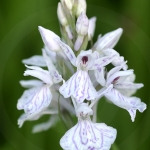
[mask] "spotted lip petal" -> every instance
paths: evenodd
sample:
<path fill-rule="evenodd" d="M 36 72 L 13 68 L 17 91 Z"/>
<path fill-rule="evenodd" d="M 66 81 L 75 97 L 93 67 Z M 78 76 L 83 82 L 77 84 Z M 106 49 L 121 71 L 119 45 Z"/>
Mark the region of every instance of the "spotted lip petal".
<path fill-rule="evenodd" d="M 116 89 L 112 88 L 112 89 L 108 91 L 108 92 L 104 94 L 106 98 L 112 102 L 119 107 L 120 107 L 127 110 L 130 114 L 132 121 L 134 121 L 136 113 L 136 110 L 140 110 L 138 111 L 143 112 L 146 108 L 146 104 L 142 102 L 141 101 L 139 98 L 135 97 L 127 97 L 118 92 Z"/>
<path fill-rule="evenodd" d="M 52 98 L 52 95 L 50 91 L 49 86 L 46 85 L 44 86 L 38 90 L 30 101 L 24 105 L 24 109 L 25 113 L 29 114 L 33 114 L 39 111 L 41 111 L 49 106 L 50 103 Z"/>
<path fill-rule="evenodd" d="M 30 103 L 33 98 L 37 92 L 41 89 L 41 85 L 40 87 L 36 87 L 32 88 L 29 89 L 24 91 L 23 94 L 19 99 L 17 105 L 17 109 L 19 110 L 24 109 L 24 106 Z"/>
<path fill-rule="evenodd" d="M 97 93 L 94 87 L 93 86 L 91 81 L 89 77 L 87 72 L 85 71 L 80 70 L 78 71 L 65 83 L 61 86 L 59 90 L 62 95 L 66 98 L 70 97 L 72 94 L 74 98 L 75 98 L 78 103 L 82 103 L 85 99 L 89 100 L 93 100 L 97 97 Z"/>
<path fill-rule="evenodd" d="M 18 100 L 17 107 L 19 110 L 22 109 L 24 109 L 25 113 L 29 115 L 26 116 L 30 117 L 28 116 L 33 116 L 39 112 L 43 111 L 45 109 L 49 106 L 50 103 L 52 98 L 52 94 L 51 93 L 48 85 L 45 85 L 41 87 L 32 88 L 28 90 L 25 91 L 20 99 Z"/>
<path fill-rule="evenodd" d="M 109 150 L 114 141 L 115 141 L 117 132 L 115 131 L 117 130 L 111 127 L 110 127 L 103 123 L 93 123 L 89 120 L 79 120 L 77 124 L 68 131 L 65 134 L 61 139 L 60 142 L 61 147 L 65 150 Z"/>

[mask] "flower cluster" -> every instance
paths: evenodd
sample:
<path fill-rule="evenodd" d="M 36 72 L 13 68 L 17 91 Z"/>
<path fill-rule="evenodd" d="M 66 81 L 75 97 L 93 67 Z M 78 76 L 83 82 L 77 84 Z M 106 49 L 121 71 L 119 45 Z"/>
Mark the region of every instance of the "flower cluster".
<path fill-rule="evenodd" d="M 86 0 L 62 0 L 58 4 L 57 12 L 62 36 L 61 38 L 53 32 L 40 26 L 39 29 L 44 45 L 41 56 L 37 55 L 22 61 L 25 65 L 27 69 L 24 73 L 25 76 L 32 76 L 38 78 L 38 80 L 32 80 L 20 81 L 20 83 L 23 87 L 27 88 L 21 97 L 18 101 L 17 106 L 19 110 L 24 110 L 24 114 L 18 119 L 18 124 L 20 128 L 26 120 L 31 120 L 30 121 L 38 119 L 45 114 L 50 115 L 50 119 L 44 123 L 36 125 L 33 129 L 33 132 L 39 132 L 45 130 L 47 130 L 59 121 L 59 113 L 66 111 L 72 115 L 76 115 L 78 119 L 77 124 L 67 131 L 60 141 L 61 147 L 65 150 L 109 150 L 116 138 L 117 130 L 103 123 L 96 123 L 96 109 L 98 102 L 103 96 L 117 106 L 126 110 L 129 112 L 132 121 L 134 121 L 136 114 L 136 110 L 143 112 L 146 108 L 146 104 L 142 102 L 138 97 L 131 96 L 144 85 L 140 83 L 134 83 L 135 77 L 133 70 L 128 68 L 127 62 L 117 51 L 113 49 L 117 43 L 123 31 L 122 28 L 117 29 L 102 36 L 99 34 L 97 41 L 93 44 L 89 50 L 87 50 L 88 42 L 91 43 L 95 29 L 96 17 L 88 19 L 86 15 Z M 106 69 L 107 64 L 112 64 L 113 68 L 108 71 Z M 48 70 L 41 68 L 46 66 Z M 65 117 L 63 117 L 64 122 L 66 122 Z M 94 116 L 92 120 L 90 116 Z"/>

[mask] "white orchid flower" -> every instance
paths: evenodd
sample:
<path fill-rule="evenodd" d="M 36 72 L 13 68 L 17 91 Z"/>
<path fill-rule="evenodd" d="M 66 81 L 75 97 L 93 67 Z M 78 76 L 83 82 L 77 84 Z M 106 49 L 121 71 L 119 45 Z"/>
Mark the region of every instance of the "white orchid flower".
<path fill-rule="evenodd" d="M 105 93 L 104 94 L 105 97 L 119 107 L 120 107 L 127 110 L 129 113 L 131 117 L 131 120 L 134 121 L 136 114 L 136 110 L 138 110 L 141 112 L 143 112 L 146 108 L 146 104 L 142 102 L 141 101 L 139 98 L 135 97 L 129 97 L 125 95 L 121 94 L 123 93 L 119 91 L 121 88 L 122 92 L 124 89 L 126 93 L 126 89 L 131 90 L 129 89 L 134 90 L 132 89 L 136 90 L 142 87 L 144 85 L 142 84 L 136 84 L 132 82 L 127 82 L 126 79 L 133 74 L 133 70 L 120 71 L 124 64 L 121 66 L 119 66 L 112 69 L 107 73 L 106 80 L 105 77 L 105 72 L 104 68 L 102 69 L 96 70 L 95 73 L 97 80 L 101 85 L 107 87 L 111 85 L 112 83 L 113 87 L 110 90 Z"/>
<path fill-rule="evenodd" d="M 97 93 L 90 79 L 88 74 L 88 70 L 94 70 L 98 68 L 100 68 L 107 65 L 108 64 L 113 60 L 116 55 L 113 55 L 101 58 L 98 58 L 98 54 L 99 53 L 95 52 L 93 54 L 91 50 L 85 51 L 81 51 L 81 53 L 76 57 L 73 52 L 69 46 L 61 42 L 60 41 L 60 45 L 62 49 L 65 53 L 72 64 L 73 65 L 76 67 L 77 67 L 77 72 L 67 81 L 61 86 L 59 90 L 62 95 L 66 98 L 73 96 L 76 100 L 78 103 L 82 103 L 85 99 L 89 100 L 93 100 L 97 97 Z"/>
<path fill-rule="evenodd" d="M 38 78 L 43 81 L 42 82 L 34 80 L 26 82 L 27 83 L 21 83 L 26 85 L 26 87 L 34 87 L 30 89 L 25 91 L 22 96 L 18 101 L 17 107 L 19 110 L 24 109 L 25 113 L 21 118 L 21 120 L 28 120 L 36 118 L 38 118 L 40 113 L 40 116 L 43 112 L 47 111 L 47 107 L 48 108 L 50 103 L 51 103 L 52 98 L 52 94 L 50 88 L 53 84 L 58 83 L 62 81 L 62 77 L 61 77 L 53 64 L 46 54 L 44 50 L 43 52 L 43 56 L 47 64 L 49 71 L 48 71 L 36 66 L 25 66 L 29 69 L 25 71 L 24 75 L 30 75 Z M 25 121 L 21 121 L 23 122 Z M 19 124 L 21 124 L 20 122 Z"/>
<path fill-rule="evenodd" d="M 60 143 L 61 147 L 65 150 L 93 150 L 91 149 L 100 150 L 109 150 L 114 141 L 115 141 L 117 132 L 115 128 L 110 127 L 103 123 L 93 123 L 90 118 L 90 114 L 91 116 L 93 113 L 92 109 L 85 103 L 82 103 L 78 105 L 76 112 L 77 112 L 78 122 L 76 125 L 66 132 L 64 136 L 61 138 Z"/>

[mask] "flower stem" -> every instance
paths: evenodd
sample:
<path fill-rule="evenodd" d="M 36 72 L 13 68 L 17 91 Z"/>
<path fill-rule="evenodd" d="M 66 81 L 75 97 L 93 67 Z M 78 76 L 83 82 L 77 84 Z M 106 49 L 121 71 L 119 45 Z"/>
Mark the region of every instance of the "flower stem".
<path fill-rule="evenodd" d="M 61 116 L 62 112 L 61 114 L 60 103 L 60 95 L 59 93 L 58 102 L 58 111 L 59 117 L 64 126 L 67 131 L 68 129 L 68 128 L 64 120 L 63 119 L 62 114 Z"/>

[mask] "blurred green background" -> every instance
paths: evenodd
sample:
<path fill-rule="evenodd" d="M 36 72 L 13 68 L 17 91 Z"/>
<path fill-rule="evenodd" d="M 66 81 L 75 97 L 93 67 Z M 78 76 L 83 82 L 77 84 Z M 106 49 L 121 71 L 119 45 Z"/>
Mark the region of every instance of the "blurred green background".
<path fill-rule="evenodd" d="M 24 1 L 20 0 L 1 0 L 0 3 L 0 150 L 30 150 L 34 149 L 39 150 L 45 150 L 49 149 L 60 150 L 59 141 L 65 130 L 61 123 L 47 131 L 42 133 L 32 134 L 31 130 L 34 124 L 44 121 L 48 118 L 42 118 L 38 121 L 26 122 L 21 129 L 18 128 L 17 123 L 18 118 L 22 112 L 16 109 L 17 100 L 21 95 L 24 89 L 20 86 L 18 81 L 22 79 L 27 79 L 23 75 L 25 68 L 21 61 L 23 59 L 36 54 L 41 54 L 41 48 L 44 46 L 37 28 L 40 25 L 51 30 L 60 35 L 59 27 L 56 12 L 58 0 L 28 0 Z M 102 100 L 99 104 L 98 115 L 99 120 L 117 129 L 118 133 L 117 138 L 115 142 L 120 150 L 150 150 L 150 111 L 149 107 L 150 93 L 150 17 L 150 0 L 145 0 L 87 0 L 88 7 L 87 12 L 88 17 L 97 16 L 97 24 L 96 33 L 94 39 L 96 40 L 99 33 L 104 34 L 120 27 L 124 29 L 124 32 L 119 42 L 115 48 L 128 62 L 129 68 L 135 70 L 136 77 L 136 82 L 144 83 L 144 88 L 143 88 L 137 92 L 136 96 L 140 97 L 142 101 L 146 103 L 148 106 L 147 110 L 142 114 L 138 112 L 134 123 L 132 123 L 128 112 Z"/>

